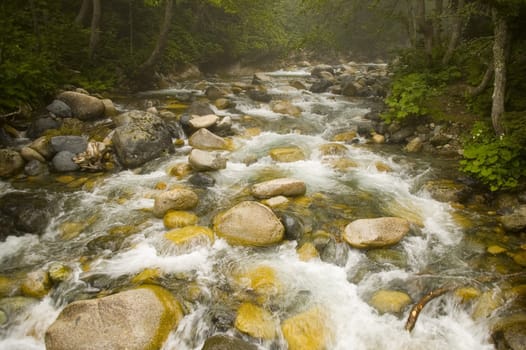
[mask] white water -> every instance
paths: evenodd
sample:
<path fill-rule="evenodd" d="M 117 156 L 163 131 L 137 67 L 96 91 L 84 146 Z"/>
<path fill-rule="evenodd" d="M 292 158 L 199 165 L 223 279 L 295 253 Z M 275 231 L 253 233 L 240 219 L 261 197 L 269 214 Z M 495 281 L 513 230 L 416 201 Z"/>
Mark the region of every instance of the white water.
<path fill-rule="evenodd" d="M 463 232 L 455 223 L 448 205 L 434 200 L 419 190 L 419 185 L 428 174 L 427 165 L 416 164 L 412 160 L 378 153 L 362 144 L 347 145 L 347 157 L 356 162 L 358 166 L 345 172 L 335 170 L 324 162 L 317 148 L 328 142 L 332 133 L 360 119 L 369 110 L 331 94 L 294 93 L 287 96 L 304 111 L 299 120 L 272 112 L 269 106 L 242 99 L 236 102 L 241 115 L 249 115 L 265 125 L 272 125 L 253 138 L 234 138 L 236 150 L 230 153 L 227 169 L 212 174 L 217 184 L 199 196 L 212 204 L 201 223 L 208 226 L 211 213 L 235 204 L 236 198 L 262 174 L 268 171 L 302 180 L 307 184 L 307 195 L 322 193 L 338 203 L 365 193 L 371 198 L 363 206 L 372 206 L 384 215 L 407 217 L 419 227 L 399 244 L 398 248 L 407 258 L 407 266 L 399 267 L 391 265 L 372 268 L 355 281 L 356 274 L 370 263 L 364 251 L 350 249 L 345 265 L 339 266 L 316 259 L 305 262 L 298 260 L 296 242 L 286 242 L 276 247 L 264 249 L 233 247 L 219 239 L 209 246 L 192 247 L 185 250 L 171 249 L 163 236 L 165 231 L 161 221 L 142 211 L 152 207 L 155 183 L 186 184 L 186 180 L 178 180 L 168 175 L 167 170 L 171 165 L 186 161 L 186 155 L 182 154 L 150 164 L 142 174 L 125 171 L 108 178 L 92 192 L 78 192 L 66 198 L 61 214 L 54 219 L 43 237 L 27 236 L 8 239 L 0 245 L 0 263 L 14 256 L 23 256 L 24 261 L 43 266 L 56 258 L 78 267 L 79 254 L 84 254 L 84 246 L 94 238 L 105 236 L 110 228 L 131 223 L 139 227 L 138 232 L 126 238 L 118 251 L 103 251 L 91 261 L 89 272 L 78 271 L 67 286 L 71 292 L 94 292 L 99 289 L 86 282 L 101 275 L 113 280 L 131 277 L 148 268 L 157 268 L 165 275 L 185 276 L 197 283 L 208 297 L 189 305 L 189 312 L 166 342 L 164 350 L 200 349 L 205 339 L 212 334 L 207 315 L 218 301 L 213 299 L 214 291 L 224 284 L 233 269 L 250 266 L 269 266 L 275 269 L 283 288 L 279 297 L 280 305 L 274 313 L 277 319 L 286 315 L 287 308 L 302 300 L 301 309 L 318 306 L 326 312 L 333 339 L 329 349 L 339 350 L 476 349 L 490 349 L 487 325 L 470 317 L 470 309 L 449 294 L 431 302 L 423 311 L 412 334 L 403 329 L 407 312 L 401 317 L 380 314 L 367 303 L 372 293 L 380 289 L 402 289 L 407 283 L 407 292 L 418 298 L 429 290 L 417 290 L 414 282 L 426 267 L 449 252 L 462 238 Z M 43 334 L 67 302 L 54 294 L 54 299 L 48 297 L 16 317 L 11 327 L 0 334 L 0 349 L 44 349 Z M 88 218 L 97 214 L 97 221 L 68 242 L 61 242 L 59 227 L 65 222 Z M 305 160 L 291 163 L 276 163 L 267 154 L 273 148 L 293 145 L 301 148 L 306 156 Z M 283 72 L 268 74 L 277 77 L 304 77 L 305 71 Z M 295 122 L 299 130 L 273 127 L 279 122 Z M 289 91 L 276 82 L 270 91 L 274 94 L 284 94 Z M 392 172 L 380 172 L 375 168 L 378 161 L 391 167 Z M 323 105 L 329 113 L 314 113 L 318 105 Z M 302 122 L 308 129 L 317 128 L 317 133 L 302 132 Z M 258 347 L 266 349 L 277 345 L 263 342 Z M 0 182 L 0 189 L 10 191 L 10 186 Z M 286 348 L 282 339 L 277 341 L 279 349 Z M 255 156 L 255 162 L 245 164 L 245 159 Z M 71 252 L 63 251 L 66 244 L 71 244 Z M 241 131 L 244 125 L 236 125 Z M 191 92 L 186 89 L 173 90 Z"/>

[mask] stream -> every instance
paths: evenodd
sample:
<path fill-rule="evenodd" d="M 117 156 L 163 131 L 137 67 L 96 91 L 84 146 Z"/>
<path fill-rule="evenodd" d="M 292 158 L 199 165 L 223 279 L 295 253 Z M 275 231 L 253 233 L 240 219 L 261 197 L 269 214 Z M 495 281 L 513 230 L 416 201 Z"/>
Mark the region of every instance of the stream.
<path fill-rule="evenodd" d="M 200 349 L 207 338 L 215 334 L 227 334 L 242 338 L 262 349 L 288 349 L 279 327 L 275 339 L 267 340 L 253 338 L 236 330 L 234 320 L 239 302 L 261 298 L 235 281 L 240 271 L 264 268 L 279 282 L 269 281 L 273 289 L 262 303 L 278 322 L 307 309 L 318 308 L 327 316 L 331 339 L 328 349 L 456 350 L 494 349 L 490 339 L 490 325 L 486 317 L 474 317 L 478 304 L 450 292 L 431 301 L 422 311 L 412 333 L 403 329 L 411 306 L 427 293 L 442 286 L 475 287 L 482 292 L 494 287 L 479 282 L 479 277 L 492 273 L 500 258 L 493 258 L 493 266 L 485 262 L 486 248 L 494 232 L 487 214 L 471 208 L 458 208 L 432 198 L 423 186 L 428 180 L 445 178 L 456 166 L 424 155 L 405 154 L 399 147 L 371 144 L 364 137 L 356 136 L 350 141 L 332 141 L 336 135 L 355 130 L 377 102 L 364 98 L 350 98 L 329 93 L 314 93 L 289 87 L 288 80 L 308 78 L 310 72 L 298 70 L 269 72 L 268 92 L 277 100 L 288 100 L 303 110 L 298 118 L 273 112 L 268 103 L 255 102 L 243 94 L 228 95 L 236 105 L 235 109 L 214 110 L 219 117 L 231 117 L 233 151 L 224 152 L 229 160 L 225 169 L 208 173 L 216 182 L 209 187 L 191 185 L 187 176 L 172 176 L 171 168 L 187 161 L 190 148 L 188 140 L 171 155 L 150 162 L 139 169 L 107 174 L 74 174 L 78 185 L 53 182 L 46 186 L 17 182 L 0 182 L 0 193 L 23 191 L 45 196 L 55 213 L 43 236 L 10 237 L 0 244 L 0 277 L 15 280 L 37 269 L 67 268 L 69 275 L 39 300 L 22 300 L 6 312 L 9 320 L 0 327 L 0 349 L 45 349 L 44 334 L 63 308 L 72 301 L 110 294 L 145 282 L 158 284 L 173 292 L 183 305 L 185 316 L 164 344 L 163 350 Z M 273 209 L 283 220 L 291 222 L 294 238 L 266 248 L 234 246 L 217 237 L 213 243 L 180 248 L 166 241 L 164 222 L 151 214 L 155 194 L 167 187 L 185 186 L 194 189 L 200 199 L 195 211 L 199 225 L 211 228 L 214 216 L 244 200 L 253 200 L 248 190 L 253 184 L 281 177 L 298 179 L 306 183 L 307 193 Z M 352 248 L 342 239 L 343 228 L 355 219 L 399 216 L 411 222 L 411 232 L 393 247 L 364 250 Z M 148 98 L 159 101 L 159 109 L 173 103 L 182 94 L 203 98 L 203 92 L 190 81 L 175 88 L 148 92 L 116 101 L 123 110 L 137 108 Z M 379 312 L 369 301 L 380 290 L 399 291 L 411 296 L 411 302 L 400 312 Z M 291 162 L 278 162 L 268 155 L 272 149 L 293 146 L 302 150 L 303 159 Z M 298 248 L 312 242 L 319 256 L 310 259 L 299 259 Z M 323 152 L 323 144 L 341 144 L 336 152 Z M 214 85 L 229 87 L 233 81 L 216 79 Z M 251 76 L 237 80 L 250 83 Z M 513 265 L 505 272 L 515 272 Z"/>

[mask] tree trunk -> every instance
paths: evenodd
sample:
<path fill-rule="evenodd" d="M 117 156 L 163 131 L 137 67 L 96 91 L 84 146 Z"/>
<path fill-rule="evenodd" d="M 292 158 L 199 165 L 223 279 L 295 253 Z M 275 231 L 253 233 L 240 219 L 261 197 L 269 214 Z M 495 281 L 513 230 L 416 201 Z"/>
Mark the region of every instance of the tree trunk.
<path fill-rule="evenodd" d="M 464 8 L 464 4 L 465 0 L 457 0 L 456 13 L 453 19 L 452 30 L 448 46 L 446 51 L 442 59 L 442 65 L 448 65 L 453 56 L 455 50 L 460 40 L 462 29 L 462 12 Z"/>
<path fill-rule="evenodd" d="M 97 46 L 100 38 L 100 30 L 101 8 L 101 0 L 92 0 L 93 6 L 93 11 L 91 23 L 91 30 L 89 46 L 89 51 L 88 55 L 90 60 L 92 60 Z"/>
<path fill-rule="evenodd" d="M 471 88 L 468 92 L 471 97 L 474 97 L 479 95 L 489 86 L 494 70 L 493 62 L 490 62 L 479 85 L 473 88 Z"/>
<path fill-rule="evenodd" d="M 505 111 L 505 103 L 507 64 L 507 49 L 509 40 L 508 25 L 505 17 L 498 13 L 497 9 L 493 9 L 494 33 L 494 43 L 493 47 L 494 65 L 494 89 L 492 99 L 492 108 L 491 117 L 494 130 L 497 136 L 503 135 L 504 131 L 501 124 L 501 117 Z"/>
<path fill-rule="evenodd" d="M 442 26 L 443 4 L 443 0 L 435 0 L 435 9 L 433 23 L 433 41 L 435 46 L 437 46 L 441 45 L 442 39 L 441 41 L 442 33 Z"/>
<path fill-rule="evenodd" d="M 91 0 L 83 0 L 78 14 L 77 15 L 74 21 L 76 24 L 80 25 L 84 25 L 87 19 L 89 10 L 90 8 Z"/>
<path fill-rule="evenodd" d="M 424 47 L 426 54 L 430 57 L 432 56 L 433 42 L 433 32 L 432 23 L 426 19 L 426 4 L 425 0 L 417 0 L 415 8 L 415 16 L 417 27 L 418 32 L 422 35 Z"/>
<path fill-rule="evenodd" d="M 141 65 L 139 69 L 141 74 L 147 73 L 153 69 L 158 62 L 162 56 L 164 50 L 168 41 L 168 35 L 169 33 L 173 10 L 173 0 L 165 0 L 164 14 L 164 18 L 162 23 L 158 40 L 154 49 L 147 60 Z"/>
<path fill-rule="evenodd" d="M 133 25 L 133 0 L 129 0 L 129 49 L 130 57 L 132 57 L 134 52 L 134 46 Z"/>

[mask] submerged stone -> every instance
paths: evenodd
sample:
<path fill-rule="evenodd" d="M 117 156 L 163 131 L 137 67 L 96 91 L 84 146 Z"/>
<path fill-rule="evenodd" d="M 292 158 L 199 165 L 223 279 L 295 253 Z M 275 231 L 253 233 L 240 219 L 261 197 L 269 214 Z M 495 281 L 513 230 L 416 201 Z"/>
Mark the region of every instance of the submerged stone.
<path fill-rule="evenodd" d="M 281 178 L 262 182 L 252 186 L 251 190 L 251 194 L 255 197 L 260 199 L 273 197 L 281 195 L 284 196 L 289 196 L 291 197 L 304 195 L 306 192 L 306 186 L 303 181 L 290 178 Z"/>
<path fill-rule="evenodd" d="M 275 338 L 277 325 L 271 314 L 266 310 L 260 307 L 250 303 L 244 303 L 238 308 L 237 315 L 235 322 L 235 326 L 238 330 L 255 338 L 259 338 L 267 340 L 271 340 Z"/>
<path fill-rule="evenodd" d="M 305 160 L 305 156 L 301 148 L 297 147 L 284 147 L 282 148 L 278 148 L 272 149 L 269 153 L 270 157 L 274 160 L 280 162 L 294 162 L 302 160 Z"/>
<path fill-rule="evenodd" d="M 400 314 L 412 301 L 411 297 L 406 293 L 398 291 L 388 290 L 381 290 L 374 293 L 370 300 L 370 304 L 381 313 L 387 313 Z"/>
<path fill-rule="evenodd" d="M 206 245 L 210 244 L 214 242 L 214 235 L 213 231 L 206 227 L 200 226 L 185 226 L 187 227 L 173 229 L 165 234 L 165 238 L 169 240 L 175 244 L 179 246 L 187 248 L 192 246 L 201 245 Z"/>
<path fill-rule="evenodd" d="M 163 217 L 167 211 L 171 209 L 178 210 L 186 210 L 195 208 L 197 206 L 199 199 L 196 193 L 191 190 L 183 188 L 178 188 L 180 189 L 176 189 L 164 192 L 155 197 L 154 204 L 153 212 L 155 216 L 159 217 Z"/>
<path fill-rule="evenodd" d="M 169 210 L 165 215 L 163 219 L 164 226 L 168 229 L 179 228 L 196 224 L 199 218 L 194 214 L 190 212 L 185 211 Z"/>
<path fill-rule="evenodd" d="M 256 350 L 259 348 L 255 345 L 247 342 L 241 339 L 236 338 L 226 335 L 214 335 L 206 340 L 201 350 Z"/>
<path fill-rule="evenodd" d="M 287 319 L 282 323 L 281 327 L 283 335 L 288 345 L 288 350 L 324 350 L 330 348 L 329 345 L 331 338 L 331 332 L 328 327 L 327 318 L 323 312 L 318 308 L 313 308 L 302 313 Z"/>

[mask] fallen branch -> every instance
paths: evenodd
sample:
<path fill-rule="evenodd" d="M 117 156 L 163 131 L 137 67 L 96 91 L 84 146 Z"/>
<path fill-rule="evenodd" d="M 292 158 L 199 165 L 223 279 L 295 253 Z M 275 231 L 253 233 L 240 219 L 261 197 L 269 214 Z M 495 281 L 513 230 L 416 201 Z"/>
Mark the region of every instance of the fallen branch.
<path fill-rule="evenodd" d="M 443 288 L 436 289 L 430 292 L 423 297 L 414 305 L 409 314 L 405 327 L 406 330 L 410 332 L 412 331 L 421 312 L 426 304 L 432 300 L 456 288 L 453 287 L 441 287 Z"/>
<path fill-rule="evenodd" d="M 0 118 L 4 119 L 10 117 L 20 114 L 22 111 L 22 107 L 19 107 L 18 110 L 7 114 L 0 115 Z"/>

